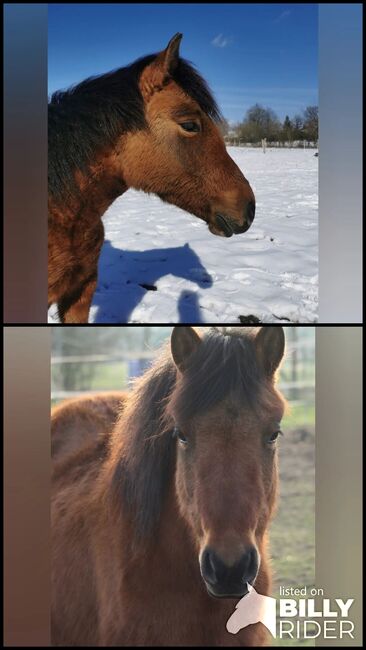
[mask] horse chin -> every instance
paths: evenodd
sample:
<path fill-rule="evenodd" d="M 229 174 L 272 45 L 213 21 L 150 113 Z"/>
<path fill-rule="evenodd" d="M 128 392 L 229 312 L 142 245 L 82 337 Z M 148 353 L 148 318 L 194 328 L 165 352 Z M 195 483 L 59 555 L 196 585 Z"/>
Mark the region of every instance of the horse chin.
<path fill-rule="evenodd" d="M 228 234 L 227 234 L 221 230 L 218 229 L 214 224 L 210 223 L 208 225 L 209 231 L 213 234 L 217 236 L 223 237 L 227 238 L 232 236 Z"/>
<path fill-rule="evenodd" d="M 215 592 L 207 583 L 205 583 L 206 589 L 209 596 L 216 599 L 230 599 L 239 600 L 248 594 L 249 592 L 247 584 L 243 585 L 243 587 L 244 588 L 240 589 L 240 592 L 232 594 L 220 593 L 219 591 Z"/>

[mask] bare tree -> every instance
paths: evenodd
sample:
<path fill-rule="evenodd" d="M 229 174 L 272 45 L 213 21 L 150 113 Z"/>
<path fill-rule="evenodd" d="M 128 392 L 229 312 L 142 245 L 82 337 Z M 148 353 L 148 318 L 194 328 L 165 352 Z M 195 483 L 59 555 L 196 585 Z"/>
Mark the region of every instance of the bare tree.
<path fill-rule="evenodd" d="M 242 139 L 246 142 L 260 142 L 263 138 L 267 138 L 268 141 L 278 140 L 281 127 L 280 123 L 276 114 L 271 108 L 265 108 L 258 103 L 248 109 L 244 120 L 239 126 L 237 133 L 238 137 Z"/>
<path fill-rule="evenodd" d="M 306 135 L 306 139 L 315 143 L 318 139 L 318 106 L 308 106 L 304 112 L 304 130 Z"/>

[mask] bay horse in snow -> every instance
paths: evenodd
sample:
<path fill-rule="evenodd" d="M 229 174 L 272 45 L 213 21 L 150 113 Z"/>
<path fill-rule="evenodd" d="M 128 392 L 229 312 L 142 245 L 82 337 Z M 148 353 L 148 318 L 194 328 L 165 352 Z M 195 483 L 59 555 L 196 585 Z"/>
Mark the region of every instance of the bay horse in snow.
<path fill-rule="evenodd" d="M 226 625 L 240 599 L 253 587 L 260 594 L 270 596 L 271 584 L 268 543 L 268 527 L 275 508 L 277 489 L 277 448 L 285 402 L 276 386 L 277 371 L 284 354 L 284 331 L 277 326 L 196 329 L 179 326 L 173 329 L 170 349 L 166 349 L 127 395 L 114 428 L 96 439 L 92 430 L 90 441 L 54 464 L 52 511 L 52 643 L 57 646 L 257 646 L 266 644 L 267 632 L 261 622 L 251 625 L 234 635 L 227 632 Z"/>
<path fill-rule="evenodd" d="M 87 79 L 69 90 L 54 92 L 49 105 L 49 305 L 57 302 L 59 317 L 63 323 L 87 323 L 91 303 L 97 282 L 98 259 L 104 237 L 104 230 L 101 218 L 111 203 L 130 187 L 158 195 L 162 200 L 175 205 L 205 221 L 212 234 L 229 237 L 247 230 L 254 219 L 255 199 L 250 185 L 227 152 L 219 127 L 221 118 L 219 110 L 206 83 L 189 63 L 178 56 L 182 34 L 175 34 L 166 49 L 157 54 L 145 56 L 128 66 L 100 76 Z"/>

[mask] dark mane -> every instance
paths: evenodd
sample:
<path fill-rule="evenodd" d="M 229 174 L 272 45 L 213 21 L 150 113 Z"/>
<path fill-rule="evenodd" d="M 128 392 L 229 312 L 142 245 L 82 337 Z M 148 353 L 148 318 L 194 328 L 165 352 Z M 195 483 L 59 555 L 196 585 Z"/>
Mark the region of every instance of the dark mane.
<path fill-rule="evenodd" d="M 116 436 L 124 439 L 122 453 L 116 465 L 112 479 L 112 498 L 118 509 L 122 499 L 129 509 L 135 524 L 136 537 L 141 540 L 158 522 L 165 495 L 173 473 L 175 460 L 175 442 L 172 437 L 174 422 L 170 414 L 172 402 L 174 403 L 174 413 L 180 418 L 187 418 L 208 410 L 230 395 L 239 400 L 241 405 L 255 407 L 263 377 L 257 363 L 253 344 L 249 334 L 250 328 L 236 328 L 211 328 L 203 337 L 199 351 L 195 354 L 183 377 L 178 374 L 168 351 L 162 355 L 149 371 L 139 380 L 115 431 Z"/>
<path fill-rule="evenodd" d="M 96 153 L 113 145 L 120 134 L 127 130 L 132 131 L 144 129 L 146 125 L 143 100 L 138 84 L 142 70 L 156 58 L 157 54 L 143 57 L 130 65 L 102 75 L 89 78 L 65 91 L 58 91 L 52 94 L 49 106 L 48 124 L 49 132 L 49 192 L 55 198 L 61 198 L 69 188 L 70 193 L 75 193 L 77 189 L 74 179 L 74 172 L 78 169 L 86 173 Z M 197 102 L 203 111 L 215 122 L 222 119 L 216 103 L 206 83 L 190 63 L 183 59 L 179 59 L 179 63 L 173 77 L 180 87 Z"/>
<path fill-rule="evenodd" d="M 176 382 L 177 371 L 168 354 L 163 354 L 152 367 L 136 383 L 125 410 L 117 424 L 114 435 L 123 440 L 123 450 L 115 466 L 111 482 L 112 500 L 118 511 L 122 499 L 134 518 L 136 539 L 140 539 L 153 528 L 154 524 L 158 521 L 162 505 L 172 473 L 174 460 L 172 430 L 165 418 L 165 410 L 168 398 Z"/>

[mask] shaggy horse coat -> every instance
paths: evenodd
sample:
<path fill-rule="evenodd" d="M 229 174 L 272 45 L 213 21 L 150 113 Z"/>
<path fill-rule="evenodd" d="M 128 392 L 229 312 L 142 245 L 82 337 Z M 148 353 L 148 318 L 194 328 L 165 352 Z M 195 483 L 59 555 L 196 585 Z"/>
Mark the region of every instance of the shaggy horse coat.
<path fill-rule="evenodd" d="M 271 575 L 268 556 L 268 526 L 275 507 L 277 488 L 277 440 L 285 404 L 275 386 L 276 372 L 284 353 L 284 335 L 281 327 L 244 328 L 211 328 L 203 334 L 190 327 L 173 328 L 170 352 L 163 352 L 151 369 L 136 382 L 112 431 L 91 441 L 54 464 L 52 515 L 52 643 L 59 646 L 177 646 L 181 645 L 216 646 L 256 646 L 266 644 L 266 630 L 260 622 L 231 635 L 225 625 L 240 598 L 246 594 L 248 582 L 262 595 L 270 595 Z"/>
<path fill-rule="evenodd" d="M 97 439 L 99 435 L 111 432 L 128 394 L 121 392 L 107 392 L 102 394 L 78 397 L 67 400 L 56 406 L 52 409 L 51 428 L 51 454 L 53 459 L 58 461 L 63 457 L 78 450 L 85 444 Z"/>

